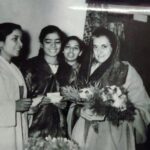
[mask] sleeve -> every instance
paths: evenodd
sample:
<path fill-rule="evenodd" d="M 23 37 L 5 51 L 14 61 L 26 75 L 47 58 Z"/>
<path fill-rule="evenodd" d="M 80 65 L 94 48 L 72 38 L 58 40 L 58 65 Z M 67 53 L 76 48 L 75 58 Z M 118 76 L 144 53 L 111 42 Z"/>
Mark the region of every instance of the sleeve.
<path fill-rule="evenodd" d="M 80 111 L 82 107 L 75 105 L 77 104 L 72 103 L 70 106 L 67 116 L 68 131 L 69 136 L 71 139 L 72 130 L 74 126 L 80 115 Z"/>
<path fill-rule="evenodd" d="M 6 91 L 5 84 L 6 84 L 3 79 L 1 75 L 0 76 L 0 127 L 11 127 L 16 125 L 16 106 L 15 101 L 11 101 L 8 96 Z"/>
<path fill-rule="evenodd" d="M 144 143 L 146 140 L 146 136 L 148 128 L 148 124 L 150 123 L 150 99 L 147 93 L 143 84 L 143 82 L 141 78 L 135 69 L 129 64 L 129 68 L 125 84 L 124 85 L 128 92 L 128 96 L 129 98 L 136 108 L 136 112 L 135 117 L 133 124 L 134 129 L 135 133 L 136 143 Z"/>

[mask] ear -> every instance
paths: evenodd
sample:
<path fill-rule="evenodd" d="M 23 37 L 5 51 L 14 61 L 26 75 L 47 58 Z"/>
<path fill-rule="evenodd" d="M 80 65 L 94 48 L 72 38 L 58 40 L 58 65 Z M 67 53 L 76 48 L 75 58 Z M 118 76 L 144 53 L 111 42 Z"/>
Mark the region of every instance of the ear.
<path fill-rule="evenodd" d="M 0 50 L 3 49 L 4 46 L 4 42 L 2 41 L 0 41 Z"/>
<path fill-rule="evenodd" d="M 43 48 L 43 44 L 40 43 L 40 48 L 44 49 Z"/>

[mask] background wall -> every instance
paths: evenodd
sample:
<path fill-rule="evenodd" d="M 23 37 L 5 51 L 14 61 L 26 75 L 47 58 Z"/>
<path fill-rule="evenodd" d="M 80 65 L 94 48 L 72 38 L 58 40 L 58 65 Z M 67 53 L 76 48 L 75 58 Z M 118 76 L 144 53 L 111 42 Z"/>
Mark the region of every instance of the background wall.
<path fill-rule="evenodd" d="M 20 24 L 26 32 L 27 40 L 25 46 L 26 44 L 26 50 L 29 50 L 29 57 L 32 57 L 38 54 L 39 47 L 39 43 L 38 38 L 40 31 L 44 26 L 49 25 L 51 24 L 56 25 L 69 35 L 76 35 L 80 37 L 81 38 L 83 38 L 84 29 L 86 13 L 87 7 L 86 0 L 0 0 L 0 23 L 3 22 L 15 22 Z M 131 6 L 130 7 L 130 12 L 128 6 L 108 5 L 101 5 L 101 6 L 100 10 L 113 11 L 114 11 L 133 14 L 137 7 Z M 137 10 L 145 14 L 143 16 L 139 16 L 139 15 L 135 17 L 138 21 L 138 19 L 142 20 L 144 19 L 146 23 L 147 21 L 146 16 L 150 14 L 150 8 L 141 7 Z"/>
<path fill-rule="evenodd" d="M 69 35 L 76 35 L 80 37 L 81 38 L 83 38 L 84 25 L 85 21 L 86 10 L 79 10 L 71 9 L 71 7 L 75 6 L 79 6 L 86 7 L 86 5 L 85 0 L 0 0 L 0 23 L 3 22 L 12 22 L 19 23 L 27 33 L 30 42 L 29 47 L 30 51 L 29 58 L 38 54 L 39 46 L 38 38 L 40 31 L 44 26 L 52 24 L 52 25 L 56 25 Z"/>

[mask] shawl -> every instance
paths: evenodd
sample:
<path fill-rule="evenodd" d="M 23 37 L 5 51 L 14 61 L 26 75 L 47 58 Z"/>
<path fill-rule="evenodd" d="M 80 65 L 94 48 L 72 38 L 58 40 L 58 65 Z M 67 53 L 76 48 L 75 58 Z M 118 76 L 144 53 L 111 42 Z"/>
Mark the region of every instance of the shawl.
<path fill-rule="evenodd" d="M 112 53 L 110 57 L 110 58 L 101 65 L 94 71 L 92 75 L 90 75 L 91 67 L 94 59 L 93 58 L 93 51 L 91 51 L 86 55 L 80 70 L 79 75 L 79 79 L 78 79 L 80 83 L 83 82 L 86 84 L 93 84 L 98 81 L 100 88 L 105 86 L 108 85 L 114 85 L 120 86 L 124 84 L 125 82 L 128 71 L 128 65 L 123 63 L 119 60 L 120 46 L 120 44 L 118 44 L 117 47 Z"/>

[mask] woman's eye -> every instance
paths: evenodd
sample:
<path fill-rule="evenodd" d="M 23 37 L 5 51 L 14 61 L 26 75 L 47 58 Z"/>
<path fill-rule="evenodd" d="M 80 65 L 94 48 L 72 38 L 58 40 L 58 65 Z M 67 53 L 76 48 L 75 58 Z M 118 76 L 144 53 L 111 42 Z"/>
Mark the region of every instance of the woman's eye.
<path fill-rule="evenodd" d="M 43 41 L 47 44 L 50 44 L 52 42 L 50 41 Z"/>
<path fill-rule="evenodd" d="M 79 47 L 74 47 L 74 50 L 79 50 Z"/>
<path fill-rule="evenodd" d="M 54 42 L 57 44 L 58 44 L 62 43 L 59 41 Z"/>
<path fill-rule="evenodd" d="M 107 46 L 106 45 L 102 45 L 102 48 L 107 48 Z"/>
<path fill-rule="evenodd" d="M 18 39 L 19 38 L 13 38 L 12 40 L 16 42 Z"/>
<path fill-rule="evenodd" d="M 97 49 L 97 46 L 95 45 L 92 47 L 95 49 Z"/>

